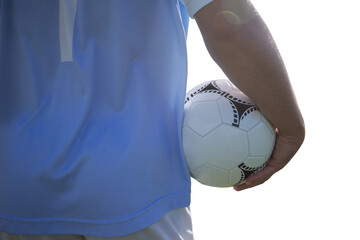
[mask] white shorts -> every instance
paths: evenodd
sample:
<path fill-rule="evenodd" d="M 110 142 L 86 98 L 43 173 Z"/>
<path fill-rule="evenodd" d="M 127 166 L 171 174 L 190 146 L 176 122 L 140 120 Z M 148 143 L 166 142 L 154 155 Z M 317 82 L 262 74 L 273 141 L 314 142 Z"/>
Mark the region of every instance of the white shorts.
<path fill-rule="evenodd" d="M 158 221 L 152 225 L 138 232 L 128 235 L 120 237 L 106 238 L 101 238 L 83 235 L 19 235 L 9 234 L 4 232 L 0 232 L 0 239 L 3 240 L 193 240 L 192 225 L 190 209 L 191 208 L 187 207 L 173 210 L 168 212 Z"/>

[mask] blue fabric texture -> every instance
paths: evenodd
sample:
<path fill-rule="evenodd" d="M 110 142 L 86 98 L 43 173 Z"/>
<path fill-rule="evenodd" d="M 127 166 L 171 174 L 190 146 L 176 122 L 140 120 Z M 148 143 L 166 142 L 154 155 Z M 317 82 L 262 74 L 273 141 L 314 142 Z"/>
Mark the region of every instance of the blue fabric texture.
<path fill-rule="evenodd" d="M 188 206 L 190 202 L 190 177 L 182 150 L 181 129 L 187 75 L 186 32 L 189 17 L 177 0 L 56 0 L 0 0 L 0 231 L 16 234 L 79 234 L 103 237 L 123 236 L 140 230 L 157 221 L 169 210 Z"/>

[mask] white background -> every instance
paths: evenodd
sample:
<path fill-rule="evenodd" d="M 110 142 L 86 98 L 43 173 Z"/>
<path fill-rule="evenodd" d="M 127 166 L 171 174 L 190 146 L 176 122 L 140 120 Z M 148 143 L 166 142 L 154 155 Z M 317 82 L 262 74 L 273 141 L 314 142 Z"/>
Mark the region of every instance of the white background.
<path fill-rule="evenodd" d="M 284 0 L 253 0 L 254 4 L 270 29 L 286 65 L 295 92 L 306 123 L 306 139 L 301 149 L 289 164 L 263 185 L 237 193 L 231 188 L 222 189 L 204 186 L 192 179 L 192 203 L 191 207 L 195 240 L 275 239 L 279 240 L 316 239 L 337 239 L 356 240 L 360 239 L 360 193 L 359 189 L 360 135 L 359 93 L 360 73 L 360 11 L 355 0 L 311 0 L 294 1 Z M 188 37 L 189 78 L 188 89 L 204 81 L 226 77 L 208 54 L 195 20 L 191 20 Z"/>

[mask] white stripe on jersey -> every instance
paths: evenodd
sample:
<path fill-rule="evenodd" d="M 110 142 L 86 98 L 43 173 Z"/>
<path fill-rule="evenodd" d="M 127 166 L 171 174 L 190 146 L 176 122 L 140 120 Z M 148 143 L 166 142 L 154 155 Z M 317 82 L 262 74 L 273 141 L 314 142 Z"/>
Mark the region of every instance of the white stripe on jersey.
<path fill-rule="evenodd" d="M 59 0 L 59 31 L 60 45 L 61 61 L 64 62 L 69 61 L 73 61 L 72 49 L 73 47 L 73 31 L 75 22 L 75 18 L 77 7 L 77 0 Z"/>

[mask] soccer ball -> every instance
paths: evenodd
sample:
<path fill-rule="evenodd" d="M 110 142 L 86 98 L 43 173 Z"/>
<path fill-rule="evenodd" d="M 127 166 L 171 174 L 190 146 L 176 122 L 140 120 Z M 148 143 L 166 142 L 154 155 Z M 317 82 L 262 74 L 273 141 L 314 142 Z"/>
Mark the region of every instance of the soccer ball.
<path fill-rule="evenodd" d="M 184 154 L 192 177 L 203 184 L 216 187 L 227 187 L 242 184 L 247 177 L 256 173 L 265 167 L 269 159 L 273 149 L 276 135 L 273 127 L 260 111 L 258 107 L 243 93 L 239 90 L 228 80 L 215 80 L 205 82 L 197 86 L 188 92 L 185 99 L 184 116 L 182 129 Z"/>

